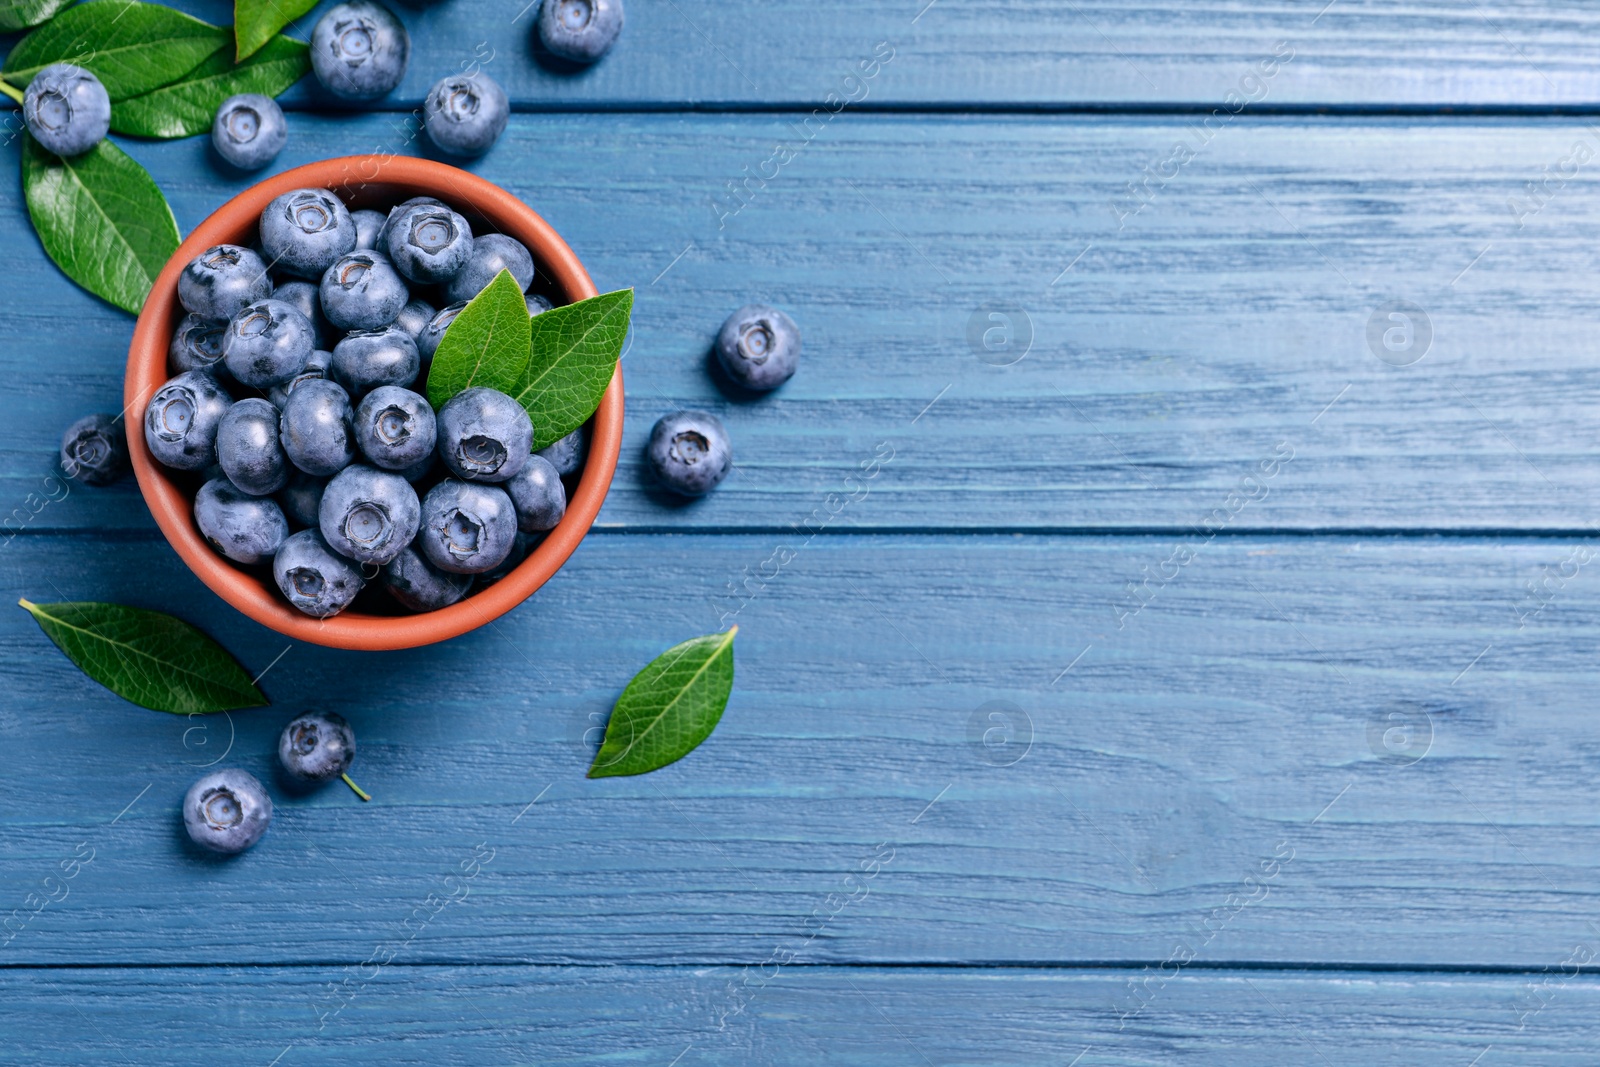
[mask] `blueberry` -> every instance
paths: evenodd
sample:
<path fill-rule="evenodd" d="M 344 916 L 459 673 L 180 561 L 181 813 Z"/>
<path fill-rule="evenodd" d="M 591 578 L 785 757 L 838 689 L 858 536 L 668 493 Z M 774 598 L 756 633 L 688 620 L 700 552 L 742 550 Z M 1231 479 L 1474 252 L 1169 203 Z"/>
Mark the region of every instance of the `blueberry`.
<path fill-rule="evenodd" d="M 562 477 L 570 476 L 582 468 L 586 459 L 589 443 L 589 428 L 587 424 L 535 453 L 550 462 Z"/>
<path fill-rule="evenodd" d="M 66 157 L 79 155 L 95 147 L 109 131 L 111 110 L 108 92 L 95 75 L 80 67 L 66 63 L 53 63 L 39 70 L 27 87 L 23 99 L 23 115 L 28 131 L 49 152 Z"/>
<path fill-rule="evenodd" d="M 353 0 L 333 6 L 317 22 L 312 32 L 310 54 L 313 70 L 319 83 L 332 94 L 343 99 L 370 100 L 386 95 L 400 83 L 406 71 L 410 49 L 409 35 L 401 22 L 385 6 L 365 0 Z"/>
<path fill-rule="evenodd" d="M 420 196 L 410 198 L 391 208 L 386 215 L 384 222 L 376 237 L 374 247 L 381 251 L 386 251 L 389 233 L 393 223 L 405 214 L 410 208 L 420 205 L 428 205 L 449 210 L 448 205 L 434 197 Z"/>
<path fill-rule="evenodd" d="M 192 370 L 225 371 L 221 363 L 225 324 L 211 322 L 189 313 L 180 323 L 169 346 L 168 366 L 171 373 L 177 374 Z"/>
<path fill-rule="evenodd" d="M 502 487 L 446 479 L 429 491 L 423 501 L 417 543 L 425 557 L 437 568 L 451 573 L 474 574 L 493 570 L 512 552 L 518 531 L 514 505 Z"/>
<path fill-rule="evenodd" d="M 278 587 L 290 604 L 303 613 L 319 618 L 332 617 L 348 607 L 365 584 L 357 565 L 333 552 L 317 529 L 313 528 L 295 533 L 285 540 L 273 560 L 273 574 Z"/>
<path fill-rule="evenodd" d="M 495 80 L 481 73 L 448 75 L 435 84 L 424 101 L 425 127 L 432 141 L 445 152 L 462 156 L 476 156 L 485 152 L 501 137 L 509 118 L 509 103 L 506 93 Z"/>
<path fill-rule="evenodd" d="M 492 586 L 505 578 L 524 562 L 535 544 L 540 538 L 519 532 L 515 536 L 512 550 L 500 564 L 488 571 L 476 576 L 477 586 L 482 589 Z"/>
<path fill-rule="evenodd" d="M 329 378 L 332 355 L 330 351 L 318 349 L 313 351 L 301 372 L 285 382 L 271 387 L 268 393 L 268 398 L 281 412 L 289 394 L 300 383 L 310 380 L 325 380 Z"/>
<path fill-rule="evenodd" d="M 537 533 L 553 529 L 563 518 L 567 504 L 565 489 L 556 468 L 541 456 L 533 455 L 517 475 L 505 482 L 504 486 L 513 501 L 520 530 L 525 533 Z"/>
<path fill-rule="evenodd" d="M 348 330 L 374 330 L 393 323 L 410 298 L 405 282 L 384 255 L 376 251 L 359 251 L 344 255 L 327 268 L 321 279 L 320 294 L 322 307 L 329 321 L 338 328 Z"/>
<path fill-rule="evenodd" d="M 474 245 L 471 228 L 464 217 L 447 207 L 419 204 L 409 208 L 389 223 L 384 248 L 397 271 L 410 282 L 425 285 L 444 282 L 456 276 L 466 264 Z"/>
<path fill-rule="evenodd" d="M 270 164 L 280 153 L 286 142 L 288 130 L 283 112 L 275 99 L 254 92 L 230 96 L 218 108 L 212 124 L 212 142 L 219 155 L 229 164 L 243 170 L 256 170 Z"/>
<path fill-rule="evenodd" d="M 348 395 L 336 382 L 311 380 L 300 384 L 287 396 L 280 418 L 280 437 L 286 453 L 293 464 L 305 473 L 318 476 L 332 476 L 352 463 L 356 455 L 352 430 L 353 413 Z"/>
<path fill-rule="evenodd" d="M 430 366 L 439 344 L 449 326 L 465 307 L 467 302 L 456 302 L 438 311 L 418 335 L 416 341 L 423 368 Z"/>
<path fill-rule="evenodd" d="M 322 312 L 319 284 L 306 280 L 291 280 L 278 285 L 271 293 L 271 299 L 278 300 L 291 304 L 303 313 L 312 324 L 316 349 L 331 349 L 333 329 Z"/>
<path fill-rule="evenodd" d="M 155 458 L 168 467 L 185 470 L 203 470 L 216 462 L 215 441 L 218 427 L 232 400 L 212 375 L 199 371 L 188 371 L 168 381 L 153 395 L 144 412 L 144 428 L 146 443 Z"/>
<path fill-rule="evenodd" d="M 358 447 L 371 463 L 386 470 L 405 472 L 431 457 L 436 441 L 435 415 L 427 400 L 416 393 L 396 386 L 380 386 L 368 394 L 356 408 L 354 426 Z"/>
<path fill-rule="evenodd" d="M 490 233 L 476 237 L 466 265 L 446 284 L 445 297 L 448 303 L 469 301 L 486 287 L 501 270 L 509 270 L 520 288 L 525 291 L 532 283 L 535 276 L 535 264 L 526 247 L 514 239 L 501 234 Z"/>
<path fill-rule="evenodd" d="M 287 518 L 294 524 L 301 527 L 314 527 L 318 525 L 320 501 L 327 483 L 328 478 L 309 475 L 296 469 L 291 472 L 287 483 L 276 496 Z"/>
<path fill-rule="evenodd" d="M 600 58 L 612 45 L 623 27 L 624 17 L 621 0 L 544 0 L 539 14 L 538 31 L 543 44 L 552 54 L 575 62 L 590 63 Z"/>
<path fill-rule="evenodd" d="M 717 486 L 727 474 L 732 462 L 731 444 L 724 426 L 717 417 L 707 412 L 690 410 L 676 412 L 663 417 L 654 426 L 648 446 L 648 457 L 657 480 L 666 488 L 686 496 L 703 496 Z"/>
<path fill-rule="evenodd" d="M 231 319 L 245 306 L 271 296 L 272 286 L 266 263 L 253 251 L 241 246 L 224 244 L 207 249 L 188 264 L 179 277 L 178 296 L 184 308 L 201 319 L 212 322 L 223 322 Z"/>
<path fill-rule="evenodd" d="M 383 564 L 394 558 L 416 535 L 420 516 L 418 496 L 411 485 L 398 474 L 359 464 L 350 466 L 333 477 L 326 488 L 319 509 L 319 527 L 327 543 L 337 552 L 357 562 Z"/>
<path fill-rule="evenodd" d="M 369 250 L 377 248 L 378 237 L 386 221 L 386 214 L 375 210 L 366 209 L 351 212 L 351 216 L 356 228 L 357 237 L 355 248 L 359 250 Z"/>
<path fill-rule="evenodd" d="M 355 739 L 353 730 L 343 716 L 330 712 L 309 712 L 288 723 L 280 735 L 278 746 L 278 758 L 285 771 L 296 781 L 321 783 L 335 779 L 347 772 L 355 756 Z"/>
<path fill-rule="evenodd" d="M 397 472 L 409 482 L 416 484 L 429 477 L 440 465 L 437 460 L 437 454 L 426 456 L 416 464 Z"/>
<path fill-rule="evenodd" d="M 420 358 L 415 344 L 407 333 L 397 325 L 373 330 L 353 330 L 334 347 L 331 368 L 332 377 L 347 389 L 351 397 L 360 397 L 373 388 L 385 385 L 407 386 L 416 380 L 420 367 Z"/>
<path fill-rule="evenodd" d="M 339 257 L 354 251 L 356 238 L 355 224 L 344 204 L 328 190 L 317 188 L 304 188 L 285 193 L 274 199 L 261 214 L 259 230 L 262 246 L 274 270 L 317 281 Z"/>
<path fill-rule="evenodd" d="M 414 546 L 409 546 L 383 567 L 383 581 L 391 596 L 403 606 L 415 612 L 434 611 L 454 604 L 465 598 L 473 583 L 473 576 L 443 572 L 427 561 Z"/>
<path fill-rule="evenodd" d="M 796 370 L 801 352 L 801 338 L 795 322 L 785 313 L 769 306 L 752 304 L 740 308 L 726 319 L 719 332 L 715 347 L 719 362 L 733 380 L 749 389 L 763 391 L 774 389 L 789 379 Z"/>
<path fill-rule="evenodd" d="M 424 300 L 414 298 L 408 302 L 397 317 L 394 324 L 410 336 L 415 342 L 438 311 L 430 303 Z"/>
<path fill-rule="evenodd" d="M 291 304 L 269 298 L 246 306 L 230 322 L 224 336 L 224 360 L 229 373 L 240 382 L 251 387 L 263 389 L 285 382 L 301 373 L 315 348 L 314 332 L 309 319 Z"/>
<path fill-rule="evenodd" d="M 110 484 L 120 478 L 128 469 L 128 455 L 123 425 L 116 416 L 108 414 L 92 414 L 76 420 L 62 436 L 59 454 L 62 471 L 69 477 L 85 485 L 98 486 Z"/>
<path fill-rule="evenodd" d="M 509 395 L 484 387 L 474 387 L 465 390 L 449 400 L 438 412 L 437 423 L 438 448 L 440 457 L 453 474 L 465 480 L 480 482 L 503 482 L 522 470 L 531 453 L 532 423 L 525 409 Z"/>
<path fill-rule="evenodd" d="M 202 535 L 220 554 L 236 562 L 250 564 L 265 562 L 275 554 L 288 534 L 287 522 L 278 504 L 272 498 L 253 496 L 242 491 L 224 477 L 205 482 L 197 494 L 194 503 L 194 516 Z"/>
<path fill-rule="evenodd" d="M 525 304 L 530 316 L 536 317 L 546 311 L 552 310 L 554 306 L 552 302 L 544 296 L 535 294 L 526 294 L 525 299 Z"/>
<path fill-rule="evenodd" d="M 185 827 L 190 838 L 197 844 L 218 853 L 237 854 L 252 847 L 267 830 L 273 815 L 273 804 L 259 781 L 249 773 L 238 769 L 226 768 L 204 775 L 189 788 L 182 806 Z"/>
<path fill-rule="evenodd" d="M 219 462 L 229 481 L 237 488 L 251 495 L 263 496 L 275 493 L 286 484 L 291 468 L 280 443 L 278 429 L 279 413 L 271 403 L 259 398 L 248 398 L 232 404 L 219 426 L 216 444 Z"/>

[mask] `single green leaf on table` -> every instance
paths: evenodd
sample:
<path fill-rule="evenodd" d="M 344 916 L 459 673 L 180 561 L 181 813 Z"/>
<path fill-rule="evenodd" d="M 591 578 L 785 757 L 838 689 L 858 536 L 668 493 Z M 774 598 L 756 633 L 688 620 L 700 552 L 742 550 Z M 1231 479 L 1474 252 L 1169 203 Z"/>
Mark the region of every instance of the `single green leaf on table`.
<path fill-rule="evenodd" d="M 217 52 L 179 80 L 138 96 L 113 103 L 110 129 L 122 134 L 156 138 L 179 138 L 210 132 L 217 108 L 231 95 L 256 92 L 273 98 L 292 85 L 309 70 L 309 47 L 305 44 L 280 35 L 242 63 L 235 65 L 226 50 Z"/>
<path fill-rule="evenodd" d="M 73 0 L 0 0 L 0 32 L 11 32 L 35 26 L 49 19 Z"/>
<path fill-rule="evenodd" d="M 108 139 L 82 155 L 65 160 L 46 151 L 30 136 L 25 134 L 22 155 L 23 190 L 31 219 L 47 254 L 75 283 L 126 311 L 138 313 L 155 278 L 181 242 L 176 221 L 161 191 L 149 174 Z"/>
<path fill-rule="evenodd" d="M 143 94 L 179 79 L 232 42 L 227 28 L 213 26 L 164 6 L 124 0 L 92 0 L 68 9 L 27 36 L 7 55 L 2 73 L 7 82 L 24 87 L 40 69 L 55 62 L 69 62 L 87 68 L 101 80 L 113 102 Z"/>
<path fill-rule="evenodd" d="M 304 15 L 316 6 L 317 0 L 234 0 L 234 23 L 236 43 L 236 60 L 241 62 L 258 50 L 287 25 Z"/>
<path fill-rule="evenodd" d="M 158 612 L 106 603 L 82 602 L 35 604 L 24 599 L 19 602 L 63 653 L 87 675 L 125 699 L 152 710 L 188 715 L 267 705 L 268 701 L 237 662 L 210 638 L 183 621 Z"/>
<path fill-rule="evenodd" d="M 644 774 L 674 762 L 692 751 L 712 733 L 726 708 L 733 681 L 733 642 L 738 626 L 725 632 L 698 637 L 669 649 L 653 661 L 630 682 L 618 700 L 607 725 L 603 742 L 588 773 L 590 778 Z"/>
<path fill-rule="evenodd" d="M 520 380 L 510 392 L 530 414 L 534 429 L 534 450 L 544 448 L 580 427 L 595 412 L 613 376 L 627 333 L 634 295 L 633 289 L 624 289 L 547 311 L 533 318 L 530 357 Z"/>
<path fill-rule="evenodd" d="M 468 387 L 481 386 L 512 394 L 528 361 L 532 323 L 523 292 L 508 270 L 502 270 L 453 320 L 442 337 L 428 373 L 428 400 L 437 408 Z"/>

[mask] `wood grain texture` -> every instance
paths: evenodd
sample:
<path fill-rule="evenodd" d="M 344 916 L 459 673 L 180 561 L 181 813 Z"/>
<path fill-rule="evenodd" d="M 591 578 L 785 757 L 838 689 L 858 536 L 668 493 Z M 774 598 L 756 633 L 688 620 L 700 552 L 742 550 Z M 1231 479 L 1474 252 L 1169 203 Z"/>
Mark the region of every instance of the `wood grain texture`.
<path fill-rule="evenodd" d="M 1586 169 L 1518 221 L 1510 202 L 1532 209 L 1524 185 L 1584 143 L 1600 156 L 1600 132 L 1569 122 L 1342 120 L 1241 122 L 1224 128 L 1137 213 L 1119 221 L 1131 182 L 1192 130 L 1170 120 L 849 116 L 834 123 L 721 228 L 711 199 L 790 132 L 790 116 L 567 116 L 516 116 L 502 144 L 475 168 L 542 211 L 583 257 L 601 289 L 638 287 L 634 338 L 624 362 L 630 403 L 623 458 L 601 523 L 632 528 L 785 528 L 815 518 L 884 441 L 896 451 L 870 493 L 826 523 L 832 528 L 1188 529 L 1204 522 L 1285 443 L 1295 457 L 1229 528 L 1587 529 L 1600 518 L 1594 413 L 1600 401 L 1600 360 L 1592 343 L 1599 220 Z M 20 507 L 48 473 L 58 432 L 85 408 L 115 404 L 130 324 L 57 274 L 16 212 L 0 212 L 0 236 L 22 253 L 0 324 L 10 338 L 0 357 L 12 394 L 0 436 L 0 516 Z M 802 369 L 778 394 L 756 400 L 730 395 L 706 366 L 710 343 L 725 313 L 753 299 L 793 311 L 806 337 Z M 730 425 L 737 467 L 714 497 L 675 507 L 648 484 L 641 452 L 653 420 L 679 406 L 710 407 Z M 186 229 L 247 181 L 220 177 L 200 140 L 131 148 L 167 191 Z M 297 119 L 281 168 L 358 149 L 407 150 L 387 118 Z M 31 528 L 150 528 L 131 484 L 25 514 Z M 1432 341 L 1421 362 L 1397 367 L 1374 356 L 1367 333 L 1377 309 L 1396 296 L 1422 305 L 1431 323 Z M 1032 350 L 1011 367 L 980 360 L 967 333 L 991 302 L 1020 307 L 1032 325 Z"/>
<path fill-rule="evenodd" d="M 2 963 L 294 963 L 364 960 L 374 945 L 423 926 L 403 962 L 759 963 L 781 945 L 803 963 L 1162 961 L 1182 943 L 1202 962 L 1551 967 L 1596 931 L 1594 649 L 1600 618 L 1592 545 L 1555 539 L 1233 538 L 1206 545 L 1119 630 L 1114 617 L 1128 584 L 1172 557 L 1172 538 L 858 536 L 817 539 L 741 609 L 734 697 L 717 733 L 688 759 L 642 779 L 583 779 L 607 711 L 626 680 L 663 647 L 716 627 L 724 584 L 770 556 L 774 536 L 594 536 L 545 590 L 500 623 L 446 645 L 393 656 L 344 654 L 286 643 L 221 608 L 156 540 L 28 536 L 0 553 L 0 590 L 125 602 L 175 612 L 202 625 L 262 678 L 274 708 L 191 722 L 130 707 L 80 678 L 19 610 L 0 614 L 0 669 L 10 688 L 0 719 L 14 773 L 0 778 L 0 914 L 22 908 L 83 846 L 94 858 L 0 950 Z M 272 783 L 279 807 L 267 839 L 235 863 L 194 855 L 185 844 L 175 805 L 201 765 L 222 758 Z M 281 725 L 309 706 L 335 707 L 354 722 L 361 745 L 353 775 L 375 798 L 364 806 L 341 787 L 295 799 L 274 783 L 272 751 Z M 1518 629 L 1525 584 L 1548 574 L 1547 602 Z M 470 901 L 449 909 L 480 842 L 493 852 L 470 880 Z"/>

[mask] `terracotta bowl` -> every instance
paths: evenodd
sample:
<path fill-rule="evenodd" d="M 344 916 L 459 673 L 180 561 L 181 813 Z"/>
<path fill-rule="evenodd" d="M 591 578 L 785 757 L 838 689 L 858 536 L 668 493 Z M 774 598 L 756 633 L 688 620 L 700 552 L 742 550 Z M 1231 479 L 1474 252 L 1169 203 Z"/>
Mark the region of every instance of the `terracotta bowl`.
<path fill-rule="evenodd" d="M 213 591 L 248 617 L 293 639 L 351 650 L 390 650 L 422 646 L 456 637 L 504 615 L 537 590 L 562 566 L 591 527 L 609 487 L 620 451 L 624 401 L 620 367 L 595 414 L 589 454 L 564 518 L 508 577 L 448 608 L 416 615 L 382 616 L 348 611 L 323 621 L 299 613 L 282 598 L 267 569 L 244 570 L 215 552 L 200 535 L 192 516 L 192 476 L 170 471 L 152 459 L 142 435 L 142 418 L 149 399 L 168 378 L 166 350 L 183 312 L 175 291 L 182 268 L 205 248 L 224 243 L 251 244 L 261 211 L 278 195 L 297 188 L 324 187 L 338 194 L 352 208 L 383 208 L 413 196 L 429 195 L 450 204 L 474 224 L 512 236 L 528 247 L 541 274 L 568 303 L 598 294 L 577 256 L 543 218 L 505 190 L 460 169 L 420 158 L 356 156 L 313 163 L 272 176 L 228 201 L 192 232 L 159 274 L 138 318 L 129 352 L 125 388 L 128 447 L 141 490 L 158 525 L 184 562 Z"/>

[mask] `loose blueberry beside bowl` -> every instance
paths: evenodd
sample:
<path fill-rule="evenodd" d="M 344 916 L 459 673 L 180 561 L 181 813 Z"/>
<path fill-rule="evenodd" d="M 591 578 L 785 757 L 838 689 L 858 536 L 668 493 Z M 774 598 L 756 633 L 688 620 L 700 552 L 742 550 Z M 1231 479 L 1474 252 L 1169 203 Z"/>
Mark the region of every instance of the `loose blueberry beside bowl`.
<path fill-rule="evenodd" d="M 797 326 L 787 314 L 770 306 L 753 304 L 742 307 L 729 316 L 720 329 L 716 343 L 716 352 L 720 364 L 734 381 L 751 390 L 765 391 L 777 388 L 795 373 L 801 353 L 801 340 Z"/>
<path fill-rule="evenodd" d="M 685 410 L 666 415 L 654 425 L 647 451 L 649 461 L 657 480 L 663 487 L 685 496 L 700 497 L 714 489 L 726 475 L 732 463 L 731 445 L 724 426 L 716 416 L 703 411 Z"/>
<path fill-rule="evenodd" d="M 574 62 L 593 63 L 609 50 L 623 27 L 624 15 L 621 0 L 544 0 L 539 15 L 538 30 L 542 43 L 552 54 Z"/>
<path fill-rule="evenodd" d="M 494 79 L 481 73 L 446 76 L 434 85 L 424 103 L 425 127 L 430 137 L 442 151 L 461 156 L 476 156 L 485 152 L 501 137 L 509 118 L 509 103 L 506 93 Z"/>
<path fill-rule="evenodd" d="M 319 711 L 304 714 L 286 725 L 279 738 L 278 755 L 281 765 L 292 778 L 303 783 L 324 783 L 339 777 L 347 772 L 353 761 L 356 749 L 354 731 L 343 717 L 336 713 Z"/>
<path fill-rule="evenodd" d="M 253 846 L 268 829 L 273 815 L 272 802 L 259 781 L 249 773 L 238 769 L 221 769 L 202 777 L 189 788 L 183 803 L 183 818 L 188 835 L 195 843 L 218 853 L 237 854 Z"/>
<path fill-rule="evenodd" d="M 98 486 L 112 484 L 128 470 L 128 452 L 123 425 L 116 416 L 108 414 L 91 414 L 77 420 L 65 431 L 60 444 L 59 457 L 63 474 L 85 485 Z"/>
<path fill-rule="evenodd" d="M 318 618 L 332 617 L 347 608 L 364 586 L 364 581 L 357 565 L 336 553 L 329 547 L 319 531 L 313 528 L 294 533 L 284 541 L 273 559 L 273 575 L 278 588 L 293 607 L 305 614 Z"/>
<path fill-rule="evenodd" d="M 282 109 L 275 100 L 262 94 L 246 93 L 231 96 L 220 105 L 213 120 L 212 141 L 217 153 L 230 165 L 243 170 L 257 170 L 271 163 L 282 150 L 287 140 L 288 129 Z"/>
<path fill-rule="evenodd" d="M 310 54 L 313 71 L 319 83 L 336 97 L 353 100 L 372 100 L 390 93 L 402 80 L 409 60 L 410 40 L 404 25 L 385 6 L 365 0 L 356 0 L 331 7 L 319 20 L 312 31 Z"/>
<path fill-rule="evenodd" d="M 37 142 L 48 151 L 63 157 L 77 156 L 93 148 L 106 136 L 110 126 L 111 109 L 108 92 L 95 75 L 80 67 L 67 63 L 54 63 L 43 68 L 34 75 L 23 96 L 23 117 L 28 130 Z"/>

